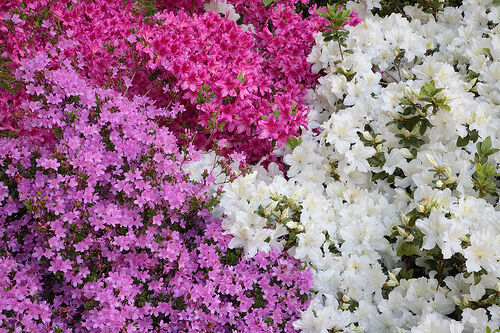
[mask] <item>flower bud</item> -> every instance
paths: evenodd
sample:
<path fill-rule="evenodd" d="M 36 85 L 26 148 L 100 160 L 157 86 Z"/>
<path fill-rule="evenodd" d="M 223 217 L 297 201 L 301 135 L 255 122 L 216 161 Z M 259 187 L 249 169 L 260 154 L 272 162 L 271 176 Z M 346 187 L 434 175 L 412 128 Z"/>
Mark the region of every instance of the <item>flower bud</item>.
<path fill-rule="evenodd" d="M 401 213 L 401 217 L 403 224 L 403 225 L 407 226 L 409 225 L 409 221 L 405 214 Z"/>
<path fill-rule="evenodd" d="M 271 189 L 270 190 L 270 196 L 272 200 L 279 201 L 280 198 L 279 197 L 275 191 Z"/>
<path fill-rule="evenodd" d="M 404 238 L 408 237 L 409 234 L 402 228 L 398 226 L 396 226 L 398 232 L 400 236 L 404 237 Z"/>
<path fill-rule="evenodd" d="M 280 219 L 284 220 L 288 218 L 289 214 L 289 209 L 287 206 L 287 208 L 283 210 L 281 214 Z"/>
<path fill-rule="evenodd" d="M 416 208 L 416 210 L 420 213 L 424 213 L 425 211 L 425 207 L 423 205 L 419 204 L 418 204 Z"/>
<path fill-rule="evenodd" d="M 363 138 L 366 140 L 371 142 L 374 141 L 373 137 L 371 135 L 368 131 L 364 131 L 362 134 Z"/>
<path fill-rule="evenodd" d="M 456 296 L 452 296 L 452 298 L 455 304 L 460 307 L 461 305 L 462 307 L 462 302 L 460 298 Z"/>
<path fill-rule="evenodd" d="M 452 178 L 452 175 L 450 167 L 447 164 L 444 170 L 445 173 L 448 178 Z"/>
<path fill-rule="evenodd" d="M 403 157 L 409 159 L 413 159 L 415 157 L 407 148 L 404 148 L 400 149 L 400 151 Z"/>
<path fill-rule="evenodd" d="M 298 199 L 300 191 L 301 190 L 297 190 L 293 192 L 289 198 L 289 203 L 296 203 Z"/>
<path fill-rule="evenodd" d="M 278 201 L 275 201 L 268 205 L 267 205 L 265 209 L 264 210 L 264 215 L 267 216 L 271 214 L 271 212 L 275 210 L 275 209 L 279 203 Z"/>
<path fill-rule="evenodd" d="M 401 71 L 403 78 L 405 78 L 407 80 L 412 79 L 413 75 L 407 71 L 403 69 L 401 69 Z"/>
<path fill-rule="evenodd" d="M 458 238 L 468 246 L 471 244 L 470 240 L 468 235 L 464 235 Z"/>
<path fill-rule="evenodd" d="M 435 169 L 439 169 L 439 167 L 435 160 L 433 156 L 427 153 L 425 153 L 427 160 Z"/>
<path fill-rule="evenodd" d="M 398 285 L 399 284 L 395 281 L 391 279 L 384 284 L 389 287 L 394 287 Z"/>

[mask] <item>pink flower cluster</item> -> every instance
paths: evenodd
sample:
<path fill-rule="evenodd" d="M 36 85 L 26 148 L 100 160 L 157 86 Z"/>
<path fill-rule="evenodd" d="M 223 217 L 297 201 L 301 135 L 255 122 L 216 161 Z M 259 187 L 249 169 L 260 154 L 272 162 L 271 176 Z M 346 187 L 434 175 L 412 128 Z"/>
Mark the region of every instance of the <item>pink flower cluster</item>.
<path fill-rule="evenodd" d="M 69 61 L 81 74 L 97 84 L 115 89 L 127 95 L 148 95 L 159 107 L 174 104 L 182 105 L 187 111 L 178 117 L 178 121 L 167 125 L 178 137 L 189 129 L 197 133 L 194 143 L 198 147 L 211 147 L 215 140 L 227 140 L 229 149 L 245 153 L 250 161 L 256 161 L 268 155 L 274 144 L 282 145 L 289 136 L 298 135 L 308 112 L 304 97 L 306 90 L 314 85 L 317 77 L 311 73 L 306 58 L 313 41 L 313 34 L 324 22 L 317 14 L 306 20 L 292 10 L 293 0 L 268 9 L 259 1 L 233 2 L 244 18 L 244 23 L 253 24 L 255 32 L 243 31 L 239 25 L 213 12 L 202 13 L 199 2 L 188 10 L 179 7 L 183 3 L 164 1 L 164 7 L 175 11 L 164 10 L 146 19 L 138 14 L 138 9 L 118 1 L 85 1 L 72 4 L 69 9 L 65 1 L 55 1 L 50 5 L 53 15 L 46 17 L 35 11 L 26 14 L 28 22 L 13 23 L 12 19 L 2 23 L 6 49 L 3 54 L 17 64 L 20 56 L 33 55 L 40 50 L 47 49 L 48 41 L 58 42 L 62 50 L 57 56 L 59 61 Z M 11 117 L 3 111 L 0 122 L 4 124 L 11 123 Z"/>

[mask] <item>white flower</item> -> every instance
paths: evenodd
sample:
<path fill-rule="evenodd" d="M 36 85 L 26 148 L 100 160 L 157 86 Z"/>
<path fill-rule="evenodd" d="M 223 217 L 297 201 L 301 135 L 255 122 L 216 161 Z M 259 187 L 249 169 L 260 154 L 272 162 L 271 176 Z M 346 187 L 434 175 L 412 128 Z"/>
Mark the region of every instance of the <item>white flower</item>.
<path fill-rule="evenodd" d="M 307 310 L 302 313 L 301 318 L 293 323 L 294 328 L 302 332 L 307 333 L 327 333 L 328 322 L 329 318 L 325 316 L 322 318 L 318 318 L 314 313 L 312 308 L 316 308 L 319 303 L 318 299 L 313 299 Z"/>
<path fill-rule="evenodd" d="M 228 0 L 217 0 L 207 3 L 205 3 L 204 6 L 205 11 L 207 11 L 211 10 L 222 15 L 230 20 L 231 20 L 236 22 L 240 17 L 240 15 L 236 13 L 233 5 L 231 4 L 227 4 L 226 1 Z"/>
<path fill-rule="evenodd" d="M 443 258 L 448 259 L 455 253 L 462 251 L 461 242 L 461 238 L 467 234 L 469 230 L 464 222 L 460 220 L 451 220 L 448 230 L 445 231 L 442 236 L 443 242 L 440 247 L 442 251 Z"/>
<path fill-rule="evenodd" d="M 265 226 L 266 220 L 256 215 L 247 213 L 242 211 L 238 211 L 235 216 L 234 224 L 231 225 L 229 231 L 234 236 L 229 244 L 229 248 L 235 248 L 243 246 L 248 256 L 254 256 L 258 250 L 269 251 L 270 247 L 269 243 L 265 241 L 268 237 L 273 237 L 273 230 L 262 228 Z"/>
<path fill-rule="evenodd" d="M 335 329 L 338 330 L 343 330 L 348 326 L 349 326 L 352 320 L 352 314 L 348 311 L 343 311 L 338 309 L 339 305 L 336 299 L 330 295 L 323 296 L 326 300 L 324 305 L 319 301 L 319 297 L 315 298 L 299 320 L 293 323 L 294 328 L 306 333 L 326 333 Z"/>
<path fill-rule="evenodd" d="M 372 147 L 368 147 L 364 146 L 361 142 L 357 142 L 353 147 L 345 153 L 345 158 L 348 165 L 343 169 L 346 173 L 350 173 L 356 169 L 361 172 L 367 172 L 371 169 L 367 159 L 374 155 L 377 151 Z"/>
<path fill-rule="evenodd" d="M 422 247 L 424 249 L 431 250 L 437 244 L 441 249 L 444 242 L 441 236 L 445 231 L 449 229 L 450 222 L 444 215 L 441 211 L 435 210 L 430 215 L 428 218 L 422 219 L 417 220 L 415 225 L 424 235 Z"/>
<path fill-rule="evenodd" d="M 298 244 L 294 251 L 294 256 L 299 259 L 303 259 L 308 258 L 314 262 L 319 261 L 319 259 L 322 255 L 321 247 L 325 240 L 325 235 L 317 229 L 309 229 L 304 232 L 297 235 Z"/>
<path fill-rule="evenodd" d="M 463 332 L 464 327 L 461 323 L 451 320 L 445 318 L 437 313 L 428 313 L 423 316 L 419 325 L 411 329 L 411 333 L 459 333 Z"/>
<path fill-rule="evenodd" d="M 356 133 L 361 125 L 361 118 L 357 115 L 351 112 L 340 112 L 340 113 L 332 115 L 330 119 L 323 125 L 325 132 L 326 142 L 333 144 L 338 153 L 342 154 L 346 153 L 349 148 L 350 144 L 359 141 L 359 139 Z"/>
<path fill-rule="evenodd" d="M 475 310 L 469 308 L 465 308 L 462 314 L 462 322 L 464 322 L 465 326 L 468 330 L 474 330 L 474 332 L 484 332 L 484 328 L 485 328 L 488 321 L 488 317 L 485 309 L 480 308 Z"/>
<path fill-rule="evenodd" d="M 470 238 L 471 245 L 463 250 L 463 254 L 467 260 L 466 265 L 468 272 L 475 272 L 480 270 L 483 266 L 487 271 L 500 272 L 500 238 L 498 234 L 492 233 L 488 230 L 478 230 L 473 233 Z"/>

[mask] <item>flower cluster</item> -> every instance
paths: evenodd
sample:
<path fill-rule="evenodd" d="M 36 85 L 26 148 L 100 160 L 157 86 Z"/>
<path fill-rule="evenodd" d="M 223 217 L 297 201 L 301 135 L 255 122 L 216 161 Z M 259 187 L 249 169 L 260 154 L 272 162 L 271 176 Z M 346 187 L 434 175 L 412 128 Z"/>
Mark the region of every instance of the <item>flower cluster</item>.
<path fill-rule="evenodd" d="M 313 32 L 317 30 L 323 19 L 316 15 L 307 19 L 292 11 L 293 1 L 269 9 L 257 0 L 244 6 L 235 2 L 236 8 L 225 2 L 216 2 L 205 5 L 206 13 L 197 6 L 184 8 L 181 2 L 159 4 L 159 10 L 155 15 L 144 18 L 139 8 L 116 1 L 81 2 L 68 4 L 60 1 L 51 1 L 41 10 L 28 10 L 13 6 L 5 15 L 2 25 L 4 45 L 3 58 L 10 58 L 10 66 L 19 66 L 19 57 L 31 55 L 57 41 L 63 49 L 57 57 L 59 61 L 70 61 L 79 73 L 101 86 L 105 85 L 129 96 L 148 95 L 158 106 L 179 105 L 186 110 L 175 124 L 166 124 L 178 137 L 188 131 L 198 133 L 194 141 L 198 148 L 209 147 L 217 140 L 227 140 L 227 148 L 247 154 L 250 161 L 257 161 L 269 154 L 275 144 L 280 145 L 290 136 L 299 135 L 299 126 L 304 126 L 308 108 L 305 103 L 305 91 L 316 83 L 317 76 L 310 71 L 311 65 L 305 61 L 313 41 Z M 265 11 L 267 19 L 251 20 L 253 13 Z M 241 26 L 234 22 L 239 16 L 238 10 L 245 19 Z M 10 115 L 2 115 L 2 123 L 13 122 Z"/>
<path fill-rule="evenodd" d="M 348 2 L 346 7 L 366 14 L 361 24 L 346 28 L 351 34 L 343 41 L 350 52 L 343 54 L 337 43 L 325 41 L 323 34 L 315 34 L 316 44 L 308 58 L 315 72 L 327 74 L 319 79 L 320 85 L 310 94 L 312 107 L 308 119 L 310 128 L 299 139 L 289 140 L 289 146 L 276 151 L 288 166 L 284 174 L 277 168 L 259 169 L 227 186 L 221 202 L 225 218 L 223 224 L 226 231 L 234 236 L 231 247 L 242 247 L 249 257 L 259 250 L 281 249 L 313 268 L 316 296 L 295 326 L 305 332 L 478 332 L 493 331 L 500 326 L 500 219 L 498 166 L 500 162 L 500 91 L 498 86 L 500 62 L 499 36 L 500 8 L 489 0 L 481 1 L 465 0 L 460 7 L 448 7 L 437 13 L 427 13 L 416 7 L 404 7 L 405 15 L 395 14 L 382 18 L 361 9 L 374 5 L 371 1 Z"/>
<path fill-rule="evenodd" d="M 159 1 L 156 15 L 143 16 L 140 7 L 121 1 L 13 1 L 0 5 L 0 75 L 0 330 L 35 332 L 147 332 L 296 331 L 292 324 L 308 306 L 313 275 L 300 261 L 281 251 L 259 252 L 252 258 L 243 258 L 242 251 L 227 248 L 233 237 L 222 234 L 221 221 L 211 215 L 221 193 L 220 184 L 232 180 L 252 162 L 267 156 L 275 143 L 280 144 L 306 124 L 305 89 L 313 87 L 317 75 L 310 73 L 306 58 L 313 39 L 314 19 L 304 20 L 285 6 L 268 10 L 281 27 L 263 39 L 262 27 L 239 24 L 211 10 L 222 4 L 202 6 Z M 300 22 L 301 34 L 294 34 L 282 22 Z M 296 49 L 279 50 L 288 37 Z M 300 64 L 295 71 L 285 66 L 293 60 Z"/>

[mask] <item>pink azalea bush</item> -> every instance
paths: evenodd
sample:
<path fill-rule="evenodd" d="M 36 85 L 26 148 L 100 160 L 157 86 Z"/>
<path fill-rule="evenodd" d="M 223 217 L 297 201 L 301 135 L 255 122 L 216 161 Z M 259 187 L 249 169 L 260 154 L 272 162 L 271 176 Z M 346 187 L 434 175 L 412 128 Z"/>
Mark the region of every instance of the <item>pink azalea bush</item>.
<path fill-rule="evenodd" d="M 70 1 L 32 0 L 0 3 L 0 70 L 2 77 L 0 99 L 0 331 L 49 332 L 157 332 L 294 331 L 292 323 L 307 306 L 312 279 L 309 269 L 287 254 L 276 251 L 258 253 L 254 258 L 246 259 L 239 250 L 228 249 L 232 236 L 223 234 L 219 220 L 211 215 L 222 190 L 215 182 L 214 165 L 206 167 L 200 180 L 194 181 L 185 167 L 200 158 L 200 153 L 216 147 L 217 154 L 226 158 L 220 163 L 229 180 L 237 176 L 228 166 L 233 161 L 229 152 L 241 153 L 241 172 L 245 171 L 244 161 L 255 162 L 268 157 L 272 149 L 305 127 L 308 110 L 304 97 L 307 89 L 314 86 L 317 78 L 305 60 L 313 40 L 312 34 L 324 23 L 318 15 L 306 20 L 292 11 L 294 0 L 270 8 L 257 1 L 234 3 L 248 29 L 210 10 L 204 11 L 202 2 L 157 1 L 158 13 L 146 18 L 138 6 L 120 1 Z"/>
<path fill-rule="evenodd" d="M 313 35 L 325 21 L 316 14 L 305 20 L 292 11 L 292 1 L 267 8 L 258 0 L 249 2 L 235 2 L 235 8 L 241 12 L 244 24 L 252 24 L 256 33 L 244 31 L 234 22 L 209 11 L 201 12 L 194 7 L 172 9 L 181 6 L 180 2 L 170 5 L 168 1 L 158 7 L 174 10 L 164 10 L 144 20 L 138 8 L 118 2 L 86 1 L 68 5 L 58 0 L 43 7 L 35 3 L 32 7 L 45 9 L 20 12 L 26 18 L 15 24 L 20 14 L 5 13 L 8 20 L 2 21 L 4 47 L 3 57 L 10 57 L 12 67 L 18 65 L 19 58 L 45 49 L 57 41 L 63 49 L 57 56 L 59 62 L 67 59 L 83 75 L 100 86 L 106 85 L 128 95 L 148 95 L 158 106 L 181 105 L 186 110 L 174 124 L 166 124 L 179 136 L 188 129 L 198 133 L 194 141 L 197 147 L 210 147 L 215 140 L 228 140 L 228 148 L 247 154 L 250 161 L 256 161 L 268 155 L 275 145 L 282 145 L 288 137 L 298 135 L 301 126 L 306 126 L 307 107 L 304 98 L 306 91 L 316 83 L 317 75 L 311 73 L 306 57 L 314 40 Z M 11 116 L 3 111 L 1 123 L 12 123 Z"/>

